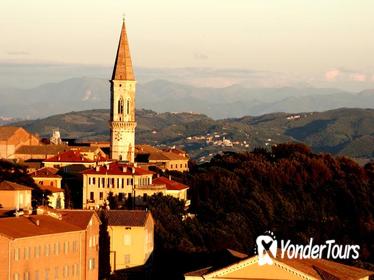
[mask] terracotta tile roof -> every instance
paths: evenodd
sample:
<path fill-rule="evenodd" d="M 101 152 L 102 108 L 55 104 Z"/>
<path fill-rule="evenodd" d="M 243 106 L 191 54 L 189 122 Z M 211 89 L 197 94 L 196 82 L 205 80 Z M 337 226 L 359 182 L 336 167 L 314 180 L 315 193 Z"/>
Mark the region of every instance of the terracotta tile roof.
<path fill-rule="evenodd" d="M 109 210 L 105 212 L 105 214 L 108 219 L 108 225 L 111 226 L 122 226 L 141 227 L 145 225 L 147 219 L 151 214 L 152 213 L 148 211 L 134 210 Z"/>
<path fill-rule="evenodd" d="M 32 177 L 49 178 L 62 178 L 60 175 L 56 174 L 58 171 L 58 169 L 50 167 L 46 167 L 42 168 L 28 174 Z"/>
<path fill-rule="evenodd" d="M 4 140 L 5 141 L 9 139 L 18 129 L 23 129 L 19 127 L 9 126 L 0 126 L 0 140 Z"/>
<path fill-rule="evenodd" d="M 133 71 L 131 58 L 129 46 L 127 36 L 125 22 L 123 21 L 119 43 L 113 72 L 112 76 L 112 80 L 129 80 L 134 81 L 135 79 Z"/>
<path fill-rule="evenodd" d="M 32 215 L 34 216 L 26 217 L 22 216 L 18 217 L 4 218 L 0 219 L 0 235 L 3 235 L 13 239 L 35 236 L 77 231 L 82 230 L 77 226 L 51 217 L 46 215 Z"/>
<path fill-rule="evenodd" d="M 144 145 L 136 145 L 136 149 L 135 149 L 137 154 L 148 154 L 149 156 L 148 160 L 166 161 L 169 160 L 188 160 L 188 157 L 184 156 L 183 157 L 183 153 L 176 152 L 172 149 L 170 149 L 162 150 L 152 146 L 143 144 Z"/>
<path fill-rule="evenodd" d="M 29 187 L 23 185 L 8 181 L 3 181 L 1 182 L 0 183 L 0 192 L 1 190 L 5 191 L 25 190 L 33 190 L 33 188 Z"/>
<path fill-rule="evenodd" d="M 88 163 L 94 163 L 95 161 L 89 159 L 81 155 L 79 151 L 70 150 L 65 152 L 57 154 L 57 155 L 52 157 L 45 160 L 43 161 L 46 162 L 69 162 Z"/>
<path fill-rule="evenodd" d="M 352 266 L 345 265 L 340 263 L 323 259 L 306 259 L 302 260 L 298 259 L 291 259 L 285 258 L 283 259 L 277 258 L 277 262 L 278 261 L 294 268 L 318 279 L 324 280 L 327 279 L 341 279 L 350 280 L 359 279 L 366 276 L 374 274 L 374 272 L 372 272 Z"/>
<path fill-rule="evenodd" d="M 352 266 L 344 265 L 337 262 L 321 259 L 295 259 L 281 258 L 279 257 L 281 253 L 279 252 L 275 261 L 278 262 L 278 266 L 285 265 L 303 273 L 316 279 L 323 280 L 357 280 L 374 274 L 374 272 L 362 269 Z M 231 264 L 223 267 L 214 269 L 210 267 L 184 274 L 190 276 L 202 276 L 217 272 L 221 270 L 223 274 L 226 269 L 237 267 L 239 269 L 245 269 L 246 266 L 254 263 L 253 260 L 258 258 L 255 256 Z"/>
<path fill-rule="evenodd" d="M 87 210 L 70 210 L 64 209 L 66 210 L 58 210 L 58 211 L 62 216 L 62 221 L 77 226 L 82 229 L 86 229 L 91 219 L 94 215 L 97 215 L 95 211 Z"/>
<path fill-rule="evenodd" d="M 36 155 L 53 155 L 69 150 L 69 147 L 65 145 L 23 145 L 16 150 L 16 154 Z"/>
<path fill-rule="evenodd" d="M 150 175 L 155 173 L 153 172 L 139 167 L 135 167 L 131 165 L 122 163 L 114 162 L 103 166 L 99 166 L 97 170 L 96 168 L 86 170 L 81 173 L 86 174 L 96 174 L 121 175 Z M 132 173 L 134 169 L 135 173 Z"/>
<path fill-rule="evenodd" d="M 38 185 L 40 189 L 44 191 L 47 190 L 45 191 L 50 191 L 51 193 L 55 193 L 64 192 L 64 189 L 55 187 L 48 185 L 39 185 L 41 184 Z"/>
<path fill-rule="evenodd" d="M 189 186 L 183 184 L 173 180 L 171 180 L 165 177 L 160 177 L 153 179 L 152 183 L 153 182 L 155 184 L 165 184 L 168 191 L 169 190 L 180 190 L 189 189 Z"/>

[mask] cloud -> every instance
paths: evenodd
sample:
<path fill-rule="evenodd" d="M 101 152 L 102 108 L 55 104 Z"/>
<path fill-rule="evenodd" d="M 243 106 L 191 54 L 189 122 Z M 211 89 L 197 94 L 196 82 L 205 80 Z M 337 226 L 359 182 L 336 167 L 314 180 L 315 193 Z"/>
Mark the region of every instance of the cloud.
<path fill-rule="evenodd" d="M 195 53 L 194 54 L 194 58 L 197 60 L 207 60 L 208 58 L 208 56 L 207 55 L 202 53 L 197 52 Z"/>
<path fill-rule="evenodd" d="M 328 70 L 325 74 L 325 79 L 328 81 L 335 81 L 337 77 L 341 74 L 341 71 L 338 69 L 330 69 L 332 70 Z"/>
<path fill-rule="evenodd" d="M 30 55 L 30 53 L 25 51 L 8 51 L 7 53 L 8 55 L 19 56 L 23 56 Z"/>
<path fill-rule="evenodd" d="M 330 82 L 339 80 L 340 81 L 344 81 L 363 82 L 369 80 L 370 74 L 348 70 L 340 68 L 334 68 L 325 72 L 325 80 Z M 373 81 L 374 76 L 373 74 L 372 79 Z"/>
<path fill-rule="evenodd" d="M 350 76 L 351 80 L 359 82 L 363 82 L 366 81 L 366 74 L 360 73 L 352 73 Z"/>

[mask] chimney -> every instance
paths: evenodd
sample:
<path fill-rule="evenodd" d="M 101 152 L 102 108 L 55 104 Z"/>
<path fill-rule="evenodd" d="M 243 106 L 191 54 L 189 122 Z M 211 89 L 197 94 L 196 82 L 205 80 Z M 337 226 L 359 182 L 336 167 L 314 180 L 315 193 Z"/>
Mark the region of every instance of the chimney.
<path fill-rule="evenodd" d="M 171 175 L 169 175 L 169 180 L 173 180 L 171 178 Z"/>
<path fill-rule="evenodd" d="M 160 174 L 157 174 L 157 178 L 161 177 L 160 176 Z"/>
<path fill-rule="evenodd" d="M 99 172 L 100 170 L 100 166 L 98 164 L 96 167 L 96 172 Z"/>
<path fill-rule="evenodd" d="M 109 164 L 107 164 L 106 167 L 107 170 L 109 170 Z"/>
<path fill-rule="evenodd" d="M 38 218 L 35 223 L 36 223 L 37 226 L 40 226 L 40 220 Z"/>
<path fill-rule="evenodd" d="M 132 174 L 135 174 L 135 168 L 133 166 L 132 170 Z"/>
<path fill-rule="evenodd" d="M 122 172 L 125 173 L 127 172 L 127 167 L 126 166 L 122 166 Z"/>
<path fill-rule="evenodd" d="M 134 167 L 137 167 L 137 163 L 135 161 L 134 163 Z"/>

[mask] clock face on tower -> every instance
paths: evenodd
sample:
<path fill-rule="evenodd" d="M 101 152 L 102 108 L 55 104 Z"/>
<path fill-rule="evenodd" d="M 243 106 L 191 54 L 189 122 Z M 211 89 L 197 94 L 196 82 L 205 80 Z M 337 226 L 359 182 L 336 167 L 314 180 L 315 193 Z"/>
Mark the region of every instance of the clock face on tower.
<path fill-rule="evenodd" d="M 121 141 L 122 139 L 122 135 L 121 131 L 118 131 L 114 133 L 114 137 L 116 141 Z"/>

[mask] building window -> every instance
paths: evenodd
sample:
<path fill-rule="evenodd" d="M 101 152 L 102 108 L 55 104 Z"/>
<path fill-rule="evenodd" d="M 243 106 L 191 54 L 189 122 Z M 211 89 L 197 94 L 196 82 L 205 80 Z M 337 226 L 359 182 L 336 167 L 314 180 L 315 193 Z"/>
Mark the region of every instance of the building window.
<path fill-rule="evenodd" d="M 66 241 L 64 243 L 64 254 L 68 254 L 69 248 L 69 243 L 70 242 Z"/>
<path fill-rule="evenodd" d="M 88 264 L 88 269 L 90 270 L 94 270 L 95 268 L 95 259 L 94 258 L 90 258 Z"/>
<path fill-rule="evenodd" d="M 77 252 L 77 241 L 73 241 L 73 243 L 72 248 L 73 252 Z"/>
<path fill-rule="evenodd" d="M 119 101 L 118 99 L 118 114 L 122 114 L 123 112 L 123 100 L 122 97 Z"/>
<path fill-rule="evenodd" d="M 35 272 L 35 280 L 39 280 L 39 272 L 37 269 Z"/>
<path fill-rule="evenodd" d="M 92 179 L 92 184 L 95 185 L 96 183 L 96 178 L 94 176 Z"/>
<path fill-rule="evenodd" d="M 45 280 L 49 280 L 49 269 L 46 269 L 45 272 Z"/>
<path fill-rule="evenodd" d="M 50 254 L 50 245 L 48 244 L 49 245 L 45 245 L 45 256 L 49 256 Z"/>
<path fill-rule="evenodd" d="M 69 267 L 66 265 L 64 265 L 63 270 L 63 277 L 65 278 L 69 276 Z"/>
<path fill-rule="evenodd" d="M 172 170 L 173 167 L 173 164 L 170 165 Z"/>
<path fill-rule="evenodd" d="M 145 192 L 143 195 L 143 202 L 146 202 L 147 200 L 147 195 Z"/>
<path fill-rule="evenodd" d="M 130 246 L 131 244 L 131 235 L 126 233 L 125 235 L 124 233 L 124 245 L 126 246 Z"/>
<path fill-rule="evenodd" d="M 103 200 L 103 192 L 100 192 L 99 195 L 99 199 L 102 200 Z"/>
<path fill-rule="evenodd" d="M 54 279 L 58 279 L 58 267 L 55 267 L 54 274 Z"/>
<path fill-rule="evenodd" d="M 27 259 L 25 260 L 29 259 L 30 255 L 30 251 L 31 251 L 29 247 L 25 247 L 27 248 L 24 248 L 24 259 Z"/>
<path fill-rule="evenodd" d="M 14 276 L 13 279 L 15 280 L 19 280 L 20 279 L 19 275 L 20 274 L 16 272 L 15 274 L 14 272 Z"/>
<path fill-rule="evenodd" d="M 90 192 L 90 200 L 93 201 L 94 199 L 94 192 Z"/>
<path fill-rule="evenodd" d="M 14 260 L 17 261 L 20 259 L 20 248 L 16 248 L 14 251 Z"/>
<path fill-rule="evenodd" d="M 131 100 L 127 99 L 127 104 L 126 108 L 127 110 L 127 114 L 130 114 L 130 101 Z"/>
<path fill-rule="evenodd" d="M 124 257 L 124 261 L 125 265 L 131 264 L 130 263 L 130 254 L 125 254 Z"/>

